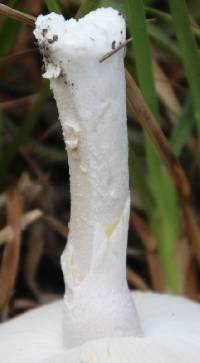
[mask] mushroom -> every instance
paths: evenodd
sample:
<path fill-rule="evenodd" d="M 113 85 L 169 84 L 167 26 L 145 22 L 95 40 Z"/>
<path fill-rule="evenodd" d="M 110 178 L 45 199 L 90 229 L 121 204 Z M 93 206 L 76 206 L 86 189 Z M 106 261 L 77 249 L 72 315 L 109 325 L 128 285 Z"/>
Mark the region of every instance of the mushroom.
<path fill-rule="evenodd" d="M 128 175 L 128 156 L 124 64 L 123 59 L 124 53 L 123 48 L 104 62 L 99 62 L 103 55 L 119 44 L 125 42 L 125 23 L 121 14 L 111 8 L 102 8 L 90 13 L 78 21 L 72 19 L 65 21 L 63 17 L 54 13 L 44 16 L 40 15 L 37 19 L 34 33 L 43 55 L 46 71 L 43 76 L 50 79 L 50 83 L 57 105 L 67 151 L 70 174 L 71 208 L 68 243 L 62 255 L 61 262 L 65 283 L 65 293 L 64 300 L 34 310 L 3 324 L 0 329 L 0 362 L 71 363 L 200 363 L 200 310 L 199 305 L 183 298 L 150 293 L 130 292 L 127 285 L 125 272 L 127 236 L 130 202 Z"/>

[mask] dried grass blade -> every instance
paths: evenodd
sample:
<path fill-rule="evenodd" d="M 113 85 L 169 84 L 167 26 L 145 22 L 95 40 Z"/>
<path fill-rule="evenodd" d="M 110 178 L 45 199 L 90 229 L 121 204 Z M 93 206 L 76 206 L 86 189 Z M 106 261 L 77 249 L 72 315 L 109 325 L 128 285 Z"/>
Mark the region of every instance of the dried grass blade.
<path fill-rule="evenodd" d="M 24 214 L 23 215 L 21 219 L 21 229 L 24 231 L 27 227 L 35 222 L 43 216 L 43 212 L 42 211 L 38 209 L 34 209 Z M 6 226 L 0 230 L 0 245 L 4 244 L 5 242 L 9 242 L 13 239 L 14 235 L 14 232 L 10 225 L 9 227 L 9 225 Z"/>
<path fill-rule="evenodd" d="M 150 290 L 150 288 L 143 278 L 130 268 L 128 266 L 126 269 L 127 279 L 131 286 L 138 289 L 142 291 L 146 291 Z"/>
<path fill-rule="evenodd" d="M 181 114 L 181 108 L 180 104 L 173 87 L 172 86 L 169 79 L 164 72 L 162 68 L 157 61 L 155 57 L 152 60 L 155 82 L 157 92 L 164 103 L 171 111 L 177 115 Z M 172 120 L 174 123 L 173 119 Z"/>
<path fill-rule="evenodd" d="M 186 274 L 185 291 L 185 295 L 189 298 L 194 300 L 198 300 L 199 287 L 198 270 L 197 266 L 193 258 L 191 258 L 190 262 L 187 269 Z"/>
<path fill-rule="evenodd" d="M 6 244 L 2 260 L 0 272 L 0 292 L 1 290 L 0 299 L 0 313 L 8 305 L 11 297 L 12 296 L 17 274 L 19 262 L 20 254 L 21 230 L 22 206 L 22 204 L 18 187 L 12 187 L 7 193 L 6 203 L 8 223 L 12 230 L 14 234 L 12 240 Z"/>
<path fill-rule="evenodd" d="M 138 213 L 135 212 L 131 214 L 131 223 L 140 239 L 147 253 L 147 261 L 149 266 L 149 270 L 151 278 L 152 285 L 155 291 L 161 292 L 165 291 L 163 276 L 161 268 L 160 260 L 157 253 L 157 245 L 156 240 L 152 234 L 148 226 L 145 222 L 138 214 Z"/>
<path fill-rule="evenodd" d="M 46 223 L 56 232 L 60 234 L 62 237 L 66 238 L 68 235 L 68 229 L 64 224 L 54 217 L 49 215 L 44 215 L 43 218 Z"/>
<path fill-rule="evenodd" d="M 0 4 L 0 15 L 6 16 L 6 17 L 14 19 L 20 21 L 29 25 L 34 26 L 36 18 L 34 16 L 27 14 L 24 13 L 17 10 L 11 8 L 3 4 Z"/>
<path fill-rule="evenodd" d="M 13 239 L 13 231 L 11 227 L 9 226 L 7 226 L 5 227 L 0 230 L 0 246 L 3 245 L 3 244 L 8 242 Z"/>

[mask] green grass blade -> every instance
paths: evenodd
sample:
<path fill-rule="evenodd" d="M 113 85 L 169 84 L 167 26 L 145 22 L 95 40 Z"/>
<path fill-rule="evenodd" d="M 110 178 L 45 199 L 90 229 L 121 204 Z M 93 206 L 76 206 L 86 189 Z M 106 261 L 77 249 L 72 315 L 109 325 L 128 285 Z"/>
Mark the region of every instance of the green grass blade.
<path fill-rule="evenodd" d="M 62 14 L 62 11 L 58 2 L 59 1 L 53 0 L 45 0 L 45 3 L 50 13 L 51 12 L 56 12 L 54 13 Z"/>
<path fill-rule="evenodd" d="M 123 12 L 124 11 L 123 2 L 120 0 L 101 0 L 100 2 L 100 6 L 103 7 L 111 7 L 118 10 Z"/>
<path fill-rule="evenodd" d="M 18 22 L 14 20 L 5 18 L 2 18 L 1 24 L 0 27 L 0 45 L 1 43 L 0 52 L 0 56 L 3 56 L 7 54 L 11 48 L 14 42 L 18 35 L 18 32 L 20 28 L 21 24 Z M 8 6 L 14 8 L 16 5 L 18 1 L 19 0 L 12 0 L 8 2 Z"/>
<path fill-rule="evenodd" d="M 79 9 L 76 15 L 76 19 L 78 19 L 82 17 L 91 11 L 96 9 L 96 7 L 97 9 L 100 3 L 100 0 L 82 0 L 81 5 L 79 8 Z"/>
<path fill-rule="evenodd" d="M 157 210 L 152 221 L 152 227 L 155 232 L 156 238 L 158 242 L 158 247 L 165 279 L 167 289 L 173 293 L 182 293 L 182 287 L 181 272 L 176 255 L 176 244 L 175 244 L 180 233 L 180 227 L 178 215 L 178 208 L 177 197 L 173 186 L 170 179 L 163 173 L 161 176 L 160 183 L 162 186 L 163 197 L 162 204 Z M 162 210 L 164 207 L 164 214 Z"/>
<path fill-rule="evenodd" d="M 154 8 L 150 6 L 145 6 L 145 10 L 148 15 L 158 18 L 166 22 L 171 22 L 172 20 L 171 14 L 165 12 L 159 9 Z"/>
<path fill-rule="evenodd" d="M 182 112 L 176 125 L 173 129 L 172 132 L 170 139 L 170 142 L 172 146 L 172 148 L 176 156 L 179 157 L 188 137 L 190 134 L 191 130 L 195 123 L 194 120 L 193 108 L 192 106 L 191 99 L 189 99 L 186 103 L 185 107 L 184 107 Z"/>
<path fill-rule="evenodd" d="M 149 15 L 157 18 L 170 24 L 171 25 L 173 21 L 171 14 L 168 13 L 159 9 L 154 8 L 149 6 L 145 6 L 145 10 L 148 15 L 149 13 Z M 200 38 L 200 29 L 194 26 L 192 26 L 192 30 L 195 35 Z"/>
<path fill-rule="evenodd" d="M 152 69 L 150 49 L 148 39 L 145 17 L 144 8 L 142 2 L 137 0 L 136 1 L 126 0 L 126 13 L 127 15 L 129 28 L 134 40 L 133 44 L 134 46 L 135 54 L 134 54 L 137 66 L 137 72 L 139 84 L 141 85 L 141 90 L 147 103 L 158 120 L 159 118 L 158 101 L 155 92 L 154 82 L 152 73 Z"/>
<path fill-rule="evenodd" d="M 16 4 L 17 4 L 18 0 L 9 0 L 7 4 L 6 4 L 8 7 L 15 8 Z M 0 32 L 4 24 L 8 19 L 5 17 L 1 17 L 0 20 Z"/>
<path fill-rule="evenodd" d="M 152 195 L 151 191 L 146 178 L 144 178 L 144 165 L 142 165 L 135 152 L 133 145 L 129 141 L 129 173 L 130 185 L 134 186 L 134 190 L 135 190 L 142 204 L 147 215 L 150 215 L 151 211 L 155 206 L 154 199 Z"/>
<path fill-rule="evenodd" d="M 172 40 L 168 34 L 161 30 L 161 28 L 149 23 L 148 26 L 148 33 L 153 42 L 166 52 L 170 54 L 180 61 L 181 60 L 181 56 L 179 48 L 176 43 Z"/>
<path fill-rule="evenodd" d="M 179 229 L 179 227 L 176 194 L 172 182 L 162 166 L 159 158 L 156 153 L 154 148 L 147 137 L 145 137 L 146 155 L 147 162 L 150 180 L 151 189 L 155 200 L 156 206 L 149 216 L 151 220 L 151 224 L 158 241 L 160 253 L 162 260 L 166 283 L 169 289 L 175 293 L 180 291 L 179 276 L 176 257 L 176 241 Z M 158 121 L 160 117 L 159 112 L 158 100 L 156 94 L 152 69 L 151 55 L 147 32 L 147 27 L 145 17 L 144 5 L 142 0 L 126 0 L 125 3 L 130 33 L 134 40 L 133 44 L 135 61 L 137 72 L 137 76 L 141 90 L 147 103 Z M 168 212 L 166 212 L 166 197 L 165 193 L 169 196 L 169 203 L 171 212 L 176 218 L 172 220 L 175 225 L 173 225 L 169 228 L 168 218 L 169 218 Z M 165 186 L 165 192 L 163 187 L 163 183 Z M 158 221 L 158 215 L 159 217 L 159 224 Z"/>
<path fill-rule="evenodd" d="M 21 24 L 18 22 L 14 20 L 7 19 L 7 20 L 4 24 L 0 33 L 0 45 L 1 43 L 0 52 L 0 56 L 3 56 L 7 54 L 11 48 L 18 35 L 18 31 L 20 28 Z"/>
<path fill-rule="evenodd" d="M 181 0 L 181 7 L 180 4 L 180 0 L 169 0 L 169 3 L 179 44 L 187 79 L 190 87 L 193 105 L 194 105 L 194 112 L 195 116 L 198 139 L 199 156 L 200 158 L 200 59 L 199 52 L 195 38 L 193 33 L 191 29 L 190 18 L 186 4 L 185 0 Z"/>

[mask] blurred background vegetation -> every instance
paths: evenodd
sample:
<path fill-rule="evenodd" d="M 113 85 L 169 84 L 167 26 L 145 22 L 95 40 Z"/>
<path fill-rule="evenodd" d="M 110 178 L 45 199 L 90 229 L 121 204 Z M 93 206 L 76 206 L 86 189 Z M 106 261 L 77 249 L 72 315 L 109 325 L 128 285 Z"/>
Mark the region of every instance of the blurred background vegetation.
<path fill-rule="evenodd" d="M 200 297 L 200 202 L 200 59 L 199 55 L 200 33 L 200 7 L 199 0 L 123 0 L 87 0 L 83 1 L 77 0 L 8 0 L 0 3 L 36 17 L 41 13 L 52 11 L 62 13 L 66 19 L 82 16 L 92 9 L 102 6 L 112 6 L 124 14 L 127 22 L 127 38 L 133 37 L 126 50 L 128 127 L 129 133 L 129 163 L 132 200 L 127 258 L 127 276 L 130 287 L 145 290 L 164 291 L 185 295 L 198 301 Z M 63 282 L 60 267 L 60 255 L 65 245 L 68 231 L 67 227 L 70 213 L 69 181 L 66 155 L 55 103 L 50 91 L 48 82 L 42 79 L 42 61 L 32 33 L 32 27 L 21 21 L 10 18 L 12 12 L 8 12 L 7 16 L 0 16 L 0 200 L 0 312 L 3 319 L 45 302 L 51 301 L 63 294 Z M 133 83 L 133 77 L 141 91 L 143 98 Z"/>

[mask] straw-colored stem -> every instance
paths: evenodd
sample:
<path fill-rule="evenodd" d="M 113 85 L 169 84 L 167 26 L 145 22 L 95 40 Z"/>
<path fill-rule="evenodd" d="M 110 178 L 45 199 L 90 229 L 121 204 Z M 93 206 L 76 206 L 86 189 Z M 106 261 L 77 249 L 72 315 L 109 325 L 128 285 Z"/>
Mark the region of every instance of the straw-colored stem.
<path fill-rule="evenodd" d="M 2 15 L 12 19 L 20 21 L 34 27 L 35 22 L 36 18 L 33 16 L 19 11 L 9 7 L 3 4 L 0 4 L 0 15 Z"/>

